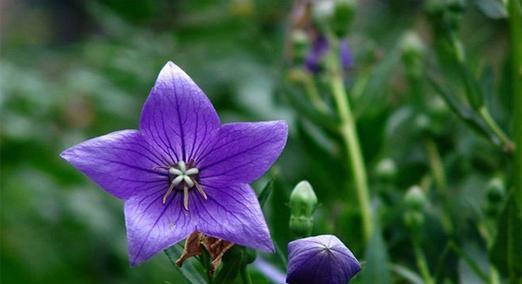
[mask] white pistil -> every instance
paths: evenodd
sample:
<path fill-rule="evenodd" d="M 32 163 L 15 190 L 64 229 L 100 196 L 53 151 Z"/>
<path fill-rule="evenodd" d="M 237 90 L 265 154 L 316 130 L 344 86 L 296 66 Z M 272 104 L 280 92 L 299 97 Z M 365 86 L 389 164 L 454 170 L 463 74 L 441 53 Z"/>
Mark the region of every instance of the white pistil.
<path fill-rule="evenodd" d="M 188 187 L 185 185 L 183 189 L 184 195 L 183 203 L 185 210 L 189 211 L 188 206 L 188 200 L 189 196 Z"/>
<path fill-rule="evenodd" d="M 194 183 L 192 179 L 187 175 L 184 175 L 182 176 L 185 182 L 188 186 L 190 188 L 192 188 L 194 185 Z"/>
<path fill-rule="evenodd" d="M 192 175 L 200 173 L 198 172 L 200 171 L 196 168 L 191 168 L 185 171 L 186 176 L 187 175 Z"/>
<path fill-rule="evenodd" d="M 187 172 L 186 171 L 186 165 L 184 161 L 179 161 L 178 164 L 179 170 L 183 173 Z"/>
<path fill-rule="evenodd" d="M 169 174 L 176 175 L 183 175 L 183 172 L 178 169 L 174 168 L 175 167 L 170 167 L 169 170 Z"/>

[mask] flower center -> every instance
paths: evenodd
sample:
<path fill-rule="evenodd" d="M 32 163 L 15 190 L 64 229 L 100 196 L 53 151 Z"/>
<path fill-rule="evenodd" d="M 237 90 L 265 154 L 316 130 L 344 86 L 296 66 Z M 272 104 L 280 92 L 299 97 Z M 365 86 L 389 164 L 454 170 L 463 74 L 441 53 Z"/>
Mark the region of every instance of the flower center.
<path fill-rule="evenodd" d="M 197 178 L 199 173 L 199 169 L 195 167 L 188 167 L 184 161 L 179 161 L 176 165 L 168 168 L 169 183 L 169 187 L 167 191 L 163 197 L 163 204 L 165 204 L 170 194 L 175 190 L 179 191 L 183 191 L 184 198 L 183 199 L 183 203 L 184 209 L 188 211 L 188 203 L 189 191 L 195 187 L 205 200 L 207 199 L 207 195 L 199 183 Z"/>

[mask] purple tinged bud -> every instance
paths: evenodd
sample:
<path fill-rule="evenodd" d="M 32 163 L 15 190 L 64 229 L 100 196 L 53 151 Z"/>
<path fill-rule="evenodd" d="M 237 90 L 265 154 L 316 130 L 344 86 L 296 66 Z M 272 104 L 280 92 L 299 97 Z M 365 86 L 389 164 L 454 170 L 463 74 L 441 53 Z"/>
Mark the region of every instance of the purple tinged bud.
<path fill-rule="evenodd" d="M 306 68 L 312 73 L 317 74 L 322 70 L 321 64 L 324 56 L 328 52 L 329 46 L 328 39 L 324 36 L 320 35 L 313 41 L 311 49 L 305 61 Z"/>
<path fill-rule="evenodd" d="M 341 64 L 342 66 L 344 71 L 350 70 L 353 66 L 354 60 L 353 61 L 353 56 L 351 51 L 349 48 L 348 41 L 345 39 L 340 42 L 340 56 Z"/>
<path fill-rule="evenodd" d="M 323 70 L 323 64 L 324 58 L 330 48 L 330 45 L 327 38 L 323 35 L 319 35 L 312 43 L 312 47 L 305 61 L 306 68 L 313 74 L 317 74 Z M 348 46 L 348 41 L 345 39 L 340 42 L 339 50 L 340 62 L 344 71 L 350 70 L 353 66 L 354 62 L 353 55 Z"/>
<path fill-rule="evenodd" d="M 286 282 L 290 284 L 299 284 L 303 283 L 314 284 L 345 284 L 359 272 L 361 268 L 359 263 L 353 254 L 336 236 L 330 235 L 322 235 L 318 236 L 300 239 L 290 242 L 288 246 L 289 253 L 288 272 Z"/>

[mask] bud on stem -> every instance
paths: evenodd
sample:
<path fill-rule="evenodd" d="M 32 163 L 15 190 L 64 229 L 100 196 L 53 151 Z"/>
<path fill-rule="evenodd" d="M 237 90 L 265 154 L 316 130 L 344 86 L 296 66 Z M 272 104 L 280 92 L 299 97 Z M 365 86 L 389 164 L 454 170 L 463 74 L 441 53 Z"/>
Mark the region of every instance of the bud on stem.
<path fill-rule="evenodd" d="M 289 203 L 291 212 L 289 227 L 297 236 L 308 236 L 311 234 L 313 226 L 313 213 L 316 207 L 318 201 L 314 191 L 310 183 L 306 181 L 301 181 L 296 185 L 291 194 Z"/>

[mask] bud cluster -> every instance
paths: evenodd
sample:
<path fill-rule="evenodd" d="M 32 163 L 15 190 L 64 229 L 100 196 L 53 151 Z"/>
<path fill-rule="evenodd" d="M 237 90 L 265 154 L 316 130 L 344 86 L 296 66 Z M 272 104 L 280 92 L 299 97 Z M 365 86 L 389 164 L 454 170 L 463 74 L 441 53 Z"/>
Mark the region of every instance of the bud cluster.
<path fill-rule="evenodd" d="M 422 189 L 418 186 L 411 186 L 408 190 L 404 197 L 404 203 L 406 207 L 406 210 L 404 214 L 404 222 L 408 228 L 415 231 L 419 229 L 424 223 L 425 219 L 424 214 L 424 210 L 427 203 L 427 199 L 425 194 Z"/>
<path fill-rule="evenodd" d="M 458 29 L 458 26 L 464 12 L 465 8 L 465 0 L 431 0 L 426 2 L 426 8 L 427 12 L 435 27 L 437 32 L 441 32 L 454 31 Z"/>

